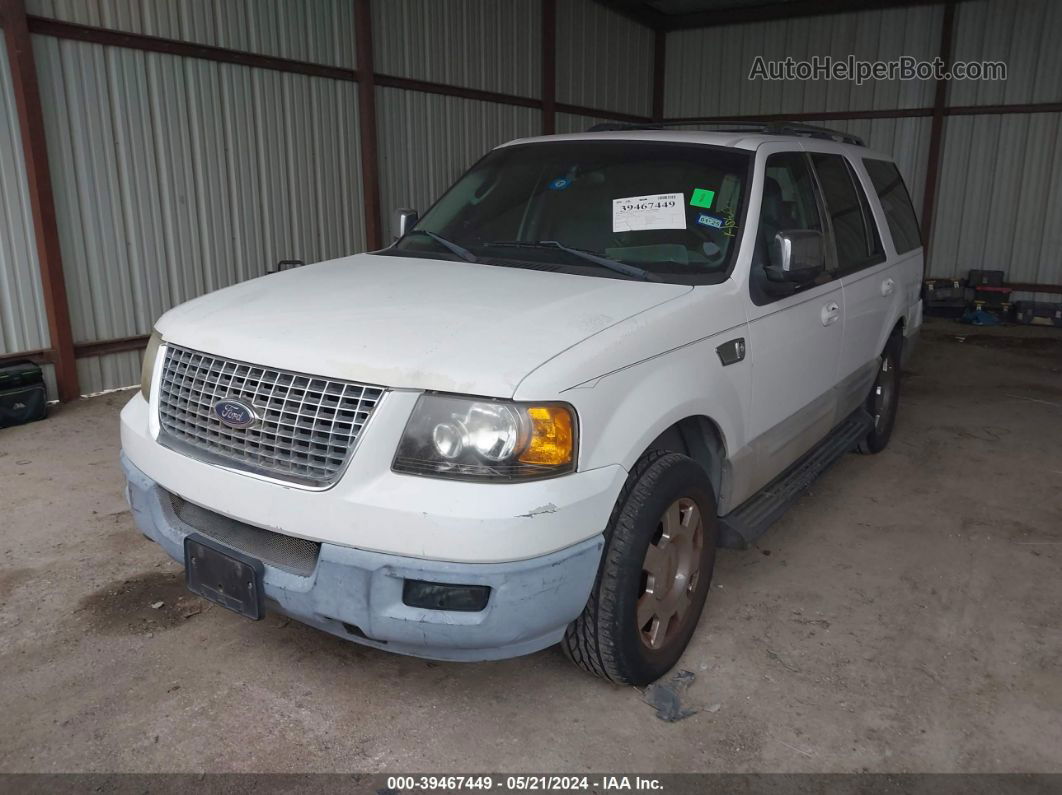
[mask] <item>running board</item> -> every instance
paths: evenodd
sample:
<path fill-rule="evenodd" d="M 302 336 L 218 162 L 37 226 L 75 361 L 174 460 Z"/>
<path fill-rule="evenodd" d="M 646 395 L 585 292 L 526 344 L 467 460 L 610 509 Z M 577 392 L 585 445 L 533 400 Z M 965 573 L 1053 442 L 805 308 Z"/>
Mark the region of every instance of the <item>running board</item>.
<path fill-rule="evenodd" d="M 746 549 L 767 530 L 808 487 L 835 462 L 853 449 L 873 428 L 873 420 L 864 409 L 859 409 L 838 426 L 824 439 L 774 480 L 733 511 L 720 519 L 718 546 L 735 549 Z"/>

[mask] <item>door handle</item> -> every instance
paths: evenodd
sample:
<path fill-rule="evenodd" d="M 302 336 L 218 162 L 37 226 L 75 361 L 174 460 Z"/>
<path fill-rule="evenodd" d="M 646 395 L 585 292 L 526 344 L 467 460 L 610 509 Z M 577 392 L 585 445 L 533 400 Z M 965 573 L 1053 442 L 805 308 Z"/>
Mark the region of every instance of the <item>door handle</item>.
<path fill-rule="evenodd" d="M 828 326 L 835 322 L 840 316 L 840 308 L 838 303 L 834 302 L 830 302 L 822 307 L 821 314 L 821 321 L 824 326 Z"/>
<path fill-rule="evenodd" d="M 895 288 L 895 281 L 891 278 L 886 278 L 881 285 L 881 292 L 882 296 L 886 297 L 892 294 Z"/>

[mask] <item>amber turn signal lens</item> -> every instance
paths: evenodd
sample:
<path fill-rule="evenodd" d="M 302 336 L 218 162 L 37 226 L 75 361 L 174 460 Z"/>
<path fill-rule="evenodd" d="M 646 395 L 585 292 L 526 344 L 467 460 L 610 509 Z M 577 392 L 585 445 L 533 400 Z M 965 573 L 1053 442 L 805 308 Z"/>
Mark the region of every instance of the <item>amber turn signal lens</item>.
<path fill-rule="evenodd" d="M 519 462 L 547 466 L 557 466 L 572 463 L 574 451 L 573 419 L 570 410 L 561 406 L 533 406 L 526 409 L 531 422 L 531 438 L 527 448 L 519 457 Z"/>

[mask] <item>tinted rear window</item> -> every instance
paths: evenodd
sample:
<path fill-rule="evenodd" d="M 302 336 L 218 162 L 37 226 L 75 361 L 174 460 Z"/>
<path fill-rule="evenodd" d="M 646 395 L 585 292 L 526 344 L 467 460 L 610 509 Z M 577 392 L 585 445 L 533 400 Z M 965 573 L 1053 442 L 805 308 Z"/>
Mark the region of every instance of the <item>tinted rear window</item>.
<path fill-rule="evenodd" d="M 843 273 L 854 271 L 880 262 L 884 259 L 881 241 L 862 186 L 857 182 L 850 166 L 842 155 L 823 153 L 810 153 L 812 158 L 832 221 L 839 270 Z"/>
<path fill-rule="evenodd" d="M 864 159 L 864 164 L 883 208 L 897 253 L 905 253 L 921 246 L 919 224 L 908 192 L 896 165 L 890 162 L 874 159 Z"/>

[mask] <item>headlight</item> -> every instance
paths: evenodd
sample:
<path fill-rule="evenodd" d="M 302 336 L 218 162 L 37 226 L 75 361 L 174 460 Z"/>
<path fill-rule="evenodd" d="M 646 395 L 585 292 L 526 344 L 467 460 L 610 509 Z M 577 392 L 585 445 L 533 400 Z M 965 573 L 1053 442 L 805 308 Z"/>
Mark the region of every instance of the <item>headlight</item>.
<path fill-rule="evenodd" d="M 141 393 L 145 399 L 150 402 L 151 396 L 151 388 L 154 366 L 158 351 L 162 341 L 160 334 L 156 331 L 153 331 L 144 354 L 142 365 Z"/>
<path fill-rule="evenodd" d="M 557 403 L 525 403 L 425 394 L 420 397 L 408 422 L 391 468 L 396 472 L 443 478 L 512 482 L 560 475 L 575 470 L 576 430 L 575 411 L 568 405 Z"/>

